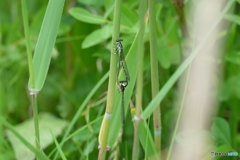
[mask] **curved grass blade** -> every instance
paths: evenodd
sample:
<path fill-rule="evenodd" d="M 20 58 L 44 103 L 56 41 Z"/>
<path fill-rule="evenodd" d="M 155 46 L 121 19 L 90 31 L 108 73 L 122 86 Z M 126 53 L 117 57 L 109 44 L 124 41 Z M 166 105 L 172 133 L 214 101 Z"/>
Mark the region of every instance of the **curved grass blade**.
<path fill-rule="evenodd" d="M 35 153 L 36 157 L 40 158 L 38 159 L 41 160 L 49 160 L 47 156 L 44 153 L 37 149 L 33 146 L 15 130 L 13 126 L 4 119 L 1 116 L 0 119 L 4 126 L 16 136 L 26 147 L 34 153 Z"/>
<path fill-rule="evenodd" d="M 65 0 L 50 0 L 48 4 L 47 8 L 41 28 L 40 32 L 36 46 L 33 59 L 34 74 L 35 84 L 35 89 L 39 91 L 41 90 L 44 84 L 46 78 L 50 63 L 52 52 L 55 42 L 60 22 L 64 5 Z M 29 82 L 29 88 L 31 88 L 31 84 Z"/>

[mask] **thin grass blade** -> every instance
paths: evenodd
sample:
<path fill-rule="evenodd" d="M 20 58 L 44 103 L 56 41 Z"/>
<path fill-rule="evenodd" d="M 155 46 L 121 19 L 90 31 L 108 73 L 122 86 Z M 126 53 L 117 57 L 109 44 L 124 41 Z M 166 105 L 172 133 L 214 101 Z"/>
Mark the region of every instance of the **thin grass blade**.
<path fill-rule="evenodd" d="M 1 116 L 0 119 L 4 126 L 10 130 L 8 131 L 11 131 L 25 146 L 34 153 L 35 153 L 36 157 L 37 157 L 41 160 L 49 160 L 48 158 L 44 153 L 37 149 L 33 146 L 15 130 L 13 126 L 4 119 Z"/>
<path fill-rule="evenodd" d="M 58 151 L 59 152 L 62 159 L 63 160 L 67 160 L 67 159 L 64 154 L 56 138 L 51 131 L 51 134 L 54 140 L 54 142 Z"/>

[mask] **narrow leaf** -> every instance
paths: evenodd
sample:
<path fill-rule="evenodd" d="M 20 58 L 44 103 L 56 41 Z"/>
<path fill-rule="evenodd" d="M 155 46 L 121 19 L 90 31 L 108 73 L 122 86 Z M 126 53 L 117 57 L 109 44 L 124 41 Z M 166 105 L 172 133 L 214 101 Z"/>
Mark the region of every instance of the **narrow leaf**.
<path fill-rule="evenodd" d="M 112 33 L 112 25 L 107 25 L 102 28 L 97 30 L 96 30 L 86 37 L 82 44 L 82 48 L 86 48 L 91 47 L 98 44 L 111 37 Z"/>
<path fill-rule="evenodd" d="M 78 20 L 79 20 L 86 23 L 97 24 L 102 24 L 106 23 L 106 21 L 103 17 L 96 15 L 95 15 L 91 13 L 85 9 L 81 8 L 73 8 L 71 9 L 70 9 L 69 13 L 75 18 Z"/>
<path fill-rule="evenodd" d="M 224 18 L 231 22 L 235 23 L 239 25 L 240 25 L 240 16 L 231 14 L 227 14 L 227 16 L 226 14 Z"/>
<path fill-rule="evenodd" d="M 67 160 L 58 142 L 56 138 L 53 134 L 54 133 L 51 133 L 54 140 L 54 142 L 58 151 L 59 152 L 62 159 L 63 160 Z"/>
<path fill-rule="evenodd" d="M 212 134 L 218 144 L 221 145 L 225 144 L 229 146 L 231 146 L 231 138 L 230 127 L 228 123 L 225 119 L 221 118 L 215 118 L 214 121 L 212 128 L 211 127 Z"/>
<path fill-rule="evenodd" d="M 37 90 L 41 90 L 44 84 L 46 78 L 50 63 L 51 57 L 51 55 L 55 42 L 59 26 L 65 1 L 63 0 L 50 0 L 48 4 L 48 5 L 44 18 L 41 28 L 34 54 L 33 62 L 34 68 L 35 88 Z M 31 88 L 30 83 L 29 84 L 29 88 Z"/>

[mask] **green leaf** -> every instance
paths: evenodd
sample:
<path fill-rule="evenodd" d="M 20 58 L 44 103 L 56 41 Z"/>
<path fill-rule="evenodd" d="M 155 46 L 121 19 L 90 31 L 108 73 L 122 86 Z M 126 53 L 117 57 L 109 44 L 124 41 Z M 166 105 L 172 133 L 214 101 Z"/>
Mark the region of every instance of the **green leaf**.
<path fill-rule="evenodd" d="M 111 37 L 112 33 L 112 26 L 110 23 L 109 25 L 105 25 L 103 28 L 96 30 L 89 35 L 85 38 L 82 44 L 82 48 L 88 48 L 103 42 L 105 40 Z"/>
<path fill-rule="evenodd" d="M 157 154 L 157 152 L 152 136 L 148 126 L 146 122 L 147 121 L 144 121 L 139 124 L 139 138 L 143 148 L 144 148 L 144 151 L 147 157 L 150 157 Z"/>
<path fill-rule="evenodd" d="M 214 118 L 214 122 L 211 128 L 211 130 L 212 134 L 216 141 L 219 145 L 225 144 L 229 146 L 231 146 L 231 139 L 230 128 L 228 123 L 225 119 L 221 118 L 217 117 L 219 118 Z"/>
<path fill-rule="evenodd" d="M 225 145 L 222 145 L 215 149 L 215 152 L 231 152 L 235 150 L 231 149 L 233 148 L 228 145 L 224 144 Z"/>
<path fill-rule="evenodd" d="M 82 8 L 73 8 L 71 9 L 70 9 L 69 13 L 75 18 L 78 20 L 79 20 L 86 23 L 97 24 L 102 24 L 106 23 L 106 21 L 103 17 L 96 15 L 95 15 L 91 13 L 87 10 Z"/>
<path fill-rule="evenodd" d="M 22 135 L 18 133 L 16 129 L 4 119 L 1 116 L 0 118 L 5 127 L 9 128 L 8 129 L 7 135 L 11 135 L 12 139 L 14 137 L 14 144 L 15 142 L 17 143 L 12 145 L 14 146 L 12 147 L 16 146 L 20 145 L 20 146 L 22 145 L 27 148 L 26 149 L 25 151 L 30 152 L 34 155 L 34 154 L 41 160 L 49 160 L 47 156 L 41 151 L 40 151 L 37 149 L 30 143 L 24 138 L 25 135 L 22 136 Z M 26 158 L 24 156 L 23 159 L 20 160 L 23 160 Z M 32 159 L 35 157 L 33 156 L 31 159 Z M 23 153 L 25 152 L 21 153 L 21 154 L 25 154 Z M 32 127 L 31 130 L 33 130 Z M 17 158 L 18 160 L 18 157 Z"/>
<path fill-rule="evenodd" d="M 231 52 L 225 56 L 225 60 L 228 62 L 238 65 L 240 65 L 240 52 Z"/>
<path fill-rule="evenodd" d="M 227 16 L 226 14 L 224 18 L 231 22 L 235 23 L 239 25 L 240 25 L 240 16 L 235 15 L 231 14 L 227 14 Z"/>
<path fill-rule="evenodd" d="M 125 6 L 123 3 L 122 8 L 121 23 L 127 26 L 132 27 L 137 23 L 138 19 L 138 18 L 137 14 L 126 5 Z"/>
<path fill-rule="evenodd" d="M 97 138 L 92 138 L 88 144 L 87 142 L 87 145 L 84 150 L 84 155 L 86 156 L 90 154 L 88 153 L 91 153 L 98 144 L 97 143 Z"/>
<path fill-rule="evenodd" d="M 235 98 L 240 99 L 240 93 L 239 86 L 240 88 L 240 83 L 239 78 L 240 80 L 240 74 L 236 74 L 238 75 L 234 75 L 230 77 L 226 80 L 225 81 L 223 85 L 222 86 L 220 93 L 219 98 L 221 101 L 225 101 L 229 99 L 234 97 Z"/>
<path fill-rule="evenodd" d="M 104 0 L 78 0 L 78 2 L 83 4 L 88 5 L 101 6 L 104 4 Z"/>
<path fill-rule="evenodd" d="M 44 148 L 51 144 L 53 141 L 50 131 L 52 131 L 53 135 L 56 136 L 60 135 L 63 129 L 67 124 L 67 122 L 63 120 L 57 118 L 49 114 L 45 113 L 39 115 L 39 126 L 40 132 L 41 146 Z M 7 132 L 7 136 L 9 139 L 12 145 L 17 159 L 20 160 L 31 160 L 35 158 L 34 154 L 30 151 L 26 145 L 22 143 L 20 139 L 15 135 L 8 131 Z M 25 137 L 27 137 L 27 142 L 32 145 L 34 146 L 35 145 L 35 141 L 34 122 L 32 118 L 22 123 L 15 126 L 14 125 L 14 129 L 18 132 L 20 136 Z"/>
<path fill-rule="evenodd" d="M 42 88 L 44 84 L 47 74 L 49 67 L 52 54 L 51 55 L 54 46 L 59 26 L 62 14 L 64 4 L 65 0 L 50 0 L 45 14 L 38 39 L 35 50 L 34 55 L 33 61 L 35 85 L 35 89 L 40 91 Z M 29 84 L 29 88 L 31 88 L 30 82 Z"/>

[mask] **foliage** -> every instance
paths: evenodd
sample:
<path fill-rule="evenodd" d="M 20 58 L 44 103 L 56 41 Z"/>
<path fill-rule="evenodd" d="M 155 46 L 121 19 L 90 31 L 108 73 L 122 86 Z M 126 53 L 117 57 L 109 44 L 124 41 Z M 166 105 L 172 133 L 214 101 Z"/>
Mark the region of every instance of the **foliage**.
<path fill-rule="evenodd" d="M 33 147 L 28 140 L 33 139 L 33 134 L 23 134 L 21 128 L 16 127 L 28 123 L 32 116 L 31 106 L 28 94 L 28 83 L 29 77 L 23 24 L 21 14 L 21 6 L 20 2 L 1 0 L 0 5 L 0 115 L 0 159 L 9 160 L 15 159 L 18 154 L 15 147 L 19 147 L 19 151 L 25 150 L 27 146 L 40 157 L 53 159 L 56 152 L 60 153 L 57 159 L 95 159 L 98 152 L 98 143 L 97 139 L 105 109 L 106 101 L 107 81 L 110 62 L 111 39 L 113 24 L 114 0 L 80 0 L 66 1 L 60 23 L 59 30 L 50 26 L 44 30 L 46 36 L 52 29 L 57 35 L 55 46 L 53 38 L 43 42 L 51 45 L 48 59 L 52 58 L 43 88 L 41 83 L 38 88 L 42 89 L 38 97 L 39 113 L 45 112 L 58 118 L 50 121 L 45 115 L 40 118 L 40 132 L 46 132 L 41 128 L 41 123 L 46 122 L 52 129 L 53 135 L 47 135 L 48 141 L 44 147 L 44 154 Z M 139 136 L 141 143 L 139 154 L 141 159 L 156 152 L 153 139 L 152 114 L 155 104 L 161 102 L 162 128 L 162 150 L 168 150 L 175 124 L 178 107 L 176 100 L 178 88 L 175 84 L 179 78 L 198 53 L 194 50 L 191 58 L 184 60 L 181 47 L 185 44 L 175 8 L 171 1 L 158 0 L 156 6 L 157 38 L 159 70 L 159 79 L 160 91 L 153 102 L 151 96 L 149 29 L 147 25 L 144 38 L 145 46 L 143 73 L 143 110 L 142 117 L 149 120 L 141 123 L 139 130 Z M 240 22 L 239 9 L 240 3 L 236 0 L 231 9 L 231 13 L 223 14 L 224 20 L 229 21 L 229 25 L 223 28 L 223 34 L 219 37 L 223 40 L 222 51 L 222 59 L 215 60 L 223 66 L 219 70 L 220 74 L 218 78 L 220 83 L 217 100 L 218 104 L 209 133 L 211 138 L 215 145 L 215 151 L 235 151 L 240 153 L 240 133 L 239 129 L 240 117 L 239 101 L 240 97 L 239 67 L 240 63 L 239 45 L 240 39 L 239 26 Z M 125 125 L 129 127 L 125 131 L 128 146 L 127 155 L 130 160 L 133 142 L 133 125 L 128 103 L 135 102 L 135 88 L 137 73 L 137 65 L 136 58 L 137 54 L 138 18 L 138 11 L 139 1 L 135 0 L 123 1 L 121 15 L 120 36 L 123 40 L 124 51 L 131 79 L 125 94 L 125 102 L 127 121 Z M 33 1 L 27 0 L 31 46 L 35 54 L 43 54 L 45 45 L 38 47 L 37 42 L 47 6 L 49 0 L 37 0 Z M 115 87 L 115 100 L 108 142 L 112 149 L 106 156 L 113 159 L 118 156 L 123 149 L 119 144 L 120 130 L 120 107 L 121 95 Z M 8 131 L 4 134 L 11 126 L 21 140 L 25 145 L 19 144 L 12 141 L 12 134 Z M 66 127 L 61 133 L 56 134 L 53 128 L 61 128 Z M 184 5 L 186 12 L 192 1 L 188 0 Z M 45 73 L 39 77 L 44 79 Z M 181 143 L 179 138 L 176 143 Z M 188 23 L 188 11 L 186 18 Z M 66 120 L 70 125 L 66 126 Z M 33 130 L 29 128 L 24 131 Z M 47 59 L 41 62 L 46 63 Z"/>

